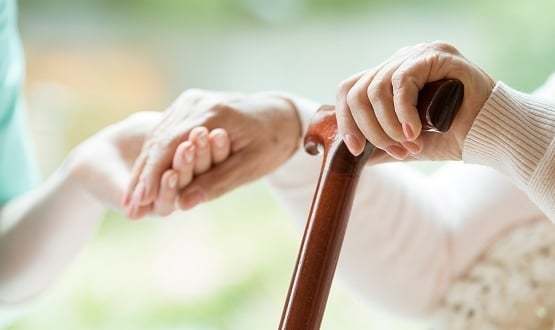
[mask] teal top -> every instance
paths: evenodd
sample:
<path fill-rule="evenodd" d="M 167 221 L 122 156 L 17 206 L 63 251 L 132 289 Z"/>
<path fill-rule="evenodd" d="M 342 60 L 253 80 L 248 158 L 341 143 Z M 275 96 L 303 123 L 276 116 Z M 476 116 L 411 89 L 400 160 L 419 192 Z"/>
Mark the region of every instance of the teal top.
<path fill-rule="evenodd" d="M 17 28 L 17 8 L 15 0 L 0 0 L 0 205 L 28 190 L 38 181 L 38 173 L 31 149 L 25 122 L 25 117 L 22 110 L 21 91 L 24 69 L 22 51 Z"/>

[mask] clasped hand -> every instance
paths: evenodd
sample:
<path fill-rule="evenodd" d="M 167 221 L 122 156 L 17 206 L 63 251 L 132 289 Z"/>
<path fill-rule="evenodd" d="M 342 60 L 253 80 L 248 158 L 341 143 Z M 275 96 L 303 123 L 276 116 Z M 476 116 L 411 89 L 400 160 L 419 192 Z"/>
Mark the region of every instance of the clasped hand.
<path fill-rule="evenodd" d="M 265 176 L 283 164 L 297 149 L 302 135 L 300 113 L 316 109 L 298 109 L 293 99 L 280 95 L 265 93 L 248 95 L 235 93 L 212 92 L 194 89 L 184 92 L 164 113 L 147 113 L 136 115 L 103 131 L 89 141 L 99 152 L 93 156 L 82 151 L 76 166 L 81 181 L 100 199 L 109 199 L 108 203 L 122 206 L 130 218 L 137 219 L 149 213 L 168 215 L 177 208 L 189 209 L 202 202 L 213 199 L 239 186 Z M 369 162 L 376 163 L 391 160 L 421 159 L 440 160 L 460 160 L 464 140 L 481 108 L 490 95 L 495 82 L 488 74 L 462 56 L 454 46 L 439 41 L 403 48 L 383 63 L 344 80 L 338 87 L 336 108 L 339 134 L 353 154 L 359 154 L 367 141 L 378 147 Z M 464 85 L 464 98 L 461 108 L 448 134 L 423 133 L 416 108 L 418 92 L 426 83 L 446 78 L 459 79 Z M 104 159 L 118 160 L 99 164 L 98 159 L 104 153 Z M 81 146 L 80 150 L 91 150 Z M 120 203 L 114 202 L 117 196 Z"/>

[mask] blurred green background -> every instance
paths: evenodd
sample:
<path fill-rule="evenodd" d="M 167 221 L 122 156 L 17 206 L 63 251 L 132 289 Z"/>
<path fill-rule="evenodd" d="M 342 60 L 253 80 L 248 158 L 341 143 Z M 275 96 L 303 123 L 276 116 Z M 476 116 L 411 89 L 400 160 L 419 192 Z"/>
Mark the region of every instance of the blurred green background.
<path fill-rule="evenodd" d="M 28 64 L 26 90 L 30 121 L 42 167 L 46 175 L 52 171 L 74 145 L 102 127 L 139 110 L 163 110 L 182 90 L 193 87 L 239 91 L 285 90 L 326 102 L 333 102 L 337 82 L 356 72 L 378 64 L 400 47 L 425 41 L 446 40 L 458 46 L 462 53 L 497 78 L 521 90 L 530 91 L 542 83 L 555 66 L 555 2 L 548 0 L 529 2 L 512 0 L 426 1 L 376 0 L 213 0 L 109 1 L 27 0 L 20 2 L 20 25 Z M 29 309 L 8 328 L 14 330 L 49 329 L 199 329 L 276 329 L 300 238 L 300 229 L 275 200 L 264 183 L 256 183 L 191 212 L 177 214 L 166 220 L 154 219 L 131 224 L 114 212 L 108 215 L 95 238 L 68 271 L 40 301 Z M 354 295 L 338 279 L 333 287 L 323 329 L 426 329 L 425 323 L 401 319 Z"/>

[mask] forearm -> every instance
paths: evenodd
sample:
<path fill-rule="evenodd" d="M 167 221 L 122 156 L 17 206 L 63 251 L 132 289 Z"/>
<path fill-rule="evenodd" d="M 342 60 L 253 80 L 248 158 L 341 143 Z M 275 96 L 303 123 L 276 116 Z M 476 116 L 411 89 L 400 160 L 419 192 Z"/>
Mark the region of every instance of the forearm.
<path fill-rule="evenodd" d="M 339 275 L 348 285 L 365 298 L 379 303 L 388 308 L 401 313 L 418 314 L 425 312 L 434 305 L 445 290 L 450 279 L 449 260 L 449 235 L 443 219 L 444 214 L 435 206 L 433 192 L 425 187 L 424 177 L 409 167 L 399 164 L 389 164 L 365 169 L 359 183 L 342 250 L 338 268 Z M 320 170 L 321 157 L 309 157 L 300 151 L 291 161 L 270 178 L 271 185 L 297 222 L 302 225 L 306 219 Z"/>
<path fill-rule="evenodd" d="M 33 190 L 7 203 L 0 211 L 0 303 L 17 303 L 35 295 L 41 291 L 56 277 L 81 249 L 95 230 L 103 212 L 103 207 L 86 193 L 74 180 L 69 166 L 62 166 L 43 183 Z"/>
<path fill-rule="evenodd" d="M 555 222 L 555 102 L 549 92 L 553 92 L 553 87 L 546 86 L 538 91 L 539 96 L 522 93 L 512 89 L 500 82 L 496 86 L 474 123 L 466 138 L 463 153 L 463 158 L 466 162 L 475 163 L 493 168 L 507 176 L 529 195 L 531 200 L 535 202 L 551 220 Z"/>

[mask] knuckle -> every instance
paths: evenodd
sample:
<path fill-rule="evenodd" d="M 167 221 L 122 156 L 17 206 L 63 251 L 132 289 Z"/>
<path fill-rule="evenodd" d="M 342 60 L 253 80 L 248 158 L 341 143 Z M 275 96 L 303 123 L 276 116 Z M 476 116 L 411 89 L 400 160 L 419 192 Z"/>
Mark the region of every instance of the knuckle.
<path fill-rule="evenodd" d="M 388 84 L 385 79 L 384 81 L 383 79 L 379 81 L 374 81 L 369 85 L 367 90 L 367 94 L 371 102 L 375 102 L 380 101 L 389 96 L 389 89 Z"/>
<path fill-rule="evenodd" d="M 217 112 L 215 113 L 228 114 L 234 112 L 235 109 L 228 103 L 224 101 L 217 101 L 210 106 L 210 111 Z"/>
<path fill-rule="evenodd" d="M 360 108 L 364 105 L 359 94 L 358 91 L 354 90 L 350 90 L 347 94 L 346 99 L 347 105 L 352 109 Z"/>
<path fill-rule="evenodd" d="M 425 54 L 424 54 L 422 58 L 421 63 L 431 68 L 433 67 L 437 68 L 437 66 L 441 61 L 442 57 L 442 53 L 433 50 Z"/>
<path fill-rule="evenodd" d="M 396 71 L 392 76 L 392 80 L 391 78 L 393 88 L 398 88 L 406 84 L 407 80 L 407 75 L 406 71 Z"/>
<path fill-rule="evenodd" d="M 430 43 L 429 46 L 431 49 L 443 52 L 448 53 L 454 54 L 458 52 L 457 48 L 453 45 L 447 42 L 438 40 Z"/>
<path fill-rule="evenodd" d="M 351 82 L 348 80 L 344 80 L 338 84 L 337 89 L 337 97 L 340 98 L 346 95 L 349 91 L 351 86 Z"/>
<path fill-rule="evenodd" d="M 378 148 L 383 149 L 392 144 L 393 142 L 382 129 L 380 124 L 379 128 L 364 127 L 360 127 L 365 139 L 366 139 L 373 145 Z"/>
<path fill-rule="evenodd" d="M 376 147 L 380 149 L 384 149 L 391 145 L 392 143 L 389 138 L 386 137 L 380 134 L 374 134 L 371 136 L 367 136 L 368 141 Z"/>
<path fill-rule="evenodd" d="M 400 126 L 398 123 L 391 123 L 383 127 L 386 134 L 394 140 L 400 142 L 404 141 L 405 139 L 404 135 Z"/>
<path fill-rule="evenodd" d="M 409 72 L 410 68 L 406 68 L 398 70 L 392 75 L 391 82 L 393 89 L 397 90 L 408 84 L 412 81 L 413 83 L 413 78 Z"/>
<path fill-rule="evenodd" d="M 221 125 L 221 120 L 226 119 L 233 118 L 241 111 L 227 102 L 223 101 L 217 101 L 211 103 L 207 106 L 207 110 L 204 114 L 202 119 L 203 125 L 209 128 L 218 127 L 216 126 Z"/>
<path fill-rule="evenodd" d="M 230 103 L 224 100 L 218 99 L 216 100 L 206 100 L 208 101 L 205 105 L 205 112 L 207 116 L 207 117 L 216 116 L 221 116 L 230 115 L 230 114 L 235 112 L 237 110 Z"/>
<path fill-rule="evenodd" d="M 160 156 L 160 154 L 168 150 L 173 141 L 172 137 L 167 135 L 166 135 L 156 137 L 149 143 L 148 148 L 148 152 L 147 154 L 150 162 L 154 161 L 155 162 Z"/>

